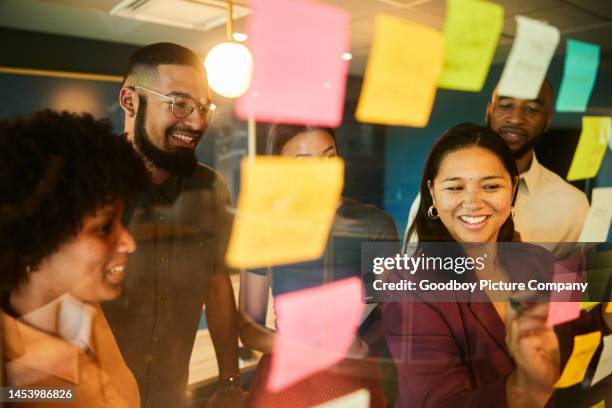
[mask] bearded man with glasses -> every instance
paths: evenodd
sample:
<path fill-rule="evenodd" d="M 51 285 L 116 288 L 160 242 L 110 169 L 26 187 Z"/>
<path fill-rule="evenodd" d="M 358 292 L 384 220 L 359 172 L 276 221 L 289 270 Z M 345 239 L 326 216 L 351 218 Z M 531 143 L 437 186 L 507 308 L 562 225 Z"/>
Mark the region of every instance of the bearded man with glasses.
<path fill-rule="evenodd" d="M 223 179 L 216 171 L 196 161 L 195 149 L 214 117 L 215 107 L 211 100 L 205 69 L 200 58 L 188 49 L 171 43 L 158 43 L 141 48 L 130 59 L 119 97 L 120 104 L 125 116 L 125 134 L 142 156 L 150 173 L 152 188 L 143 196 L 135 197 L 126 212 L 131 214 L 129 228 L 137 240 L 140 251 L 127 265 L 124 292 L 119 299 L 107 305 L 104 310 L 125 360 L 138 381 L 143 407 L 178 407 L 186 405 L 189 362 L 203 307 L 206 303 L 206 319 L 215 349 L 219 371 L 219 387 L 208 405 L 223 406 L 242 406 L 244 399 L 238 368 L 237 315 L 229 275 L 230 269 L 223 263 L 231 226 L 230 195 Z"/>

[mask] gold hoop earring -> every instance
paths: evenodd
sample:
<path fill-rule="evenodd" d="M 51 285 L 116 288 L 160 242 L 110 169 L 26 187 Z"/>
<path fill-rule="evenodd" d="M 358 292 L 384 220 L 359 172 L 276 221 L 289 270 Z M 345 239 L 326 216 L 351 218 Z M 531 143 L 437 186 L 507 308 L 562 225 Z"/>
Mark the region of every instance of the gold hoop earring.
<path fill-rule="evenodd" d="M 428 209 L 427 214 L 428 218 L 432 220 L 438 219 L 439 217 L 437 210 L 434 206 L 433 203 Z M 435 210 L 435 214 L 434 212 Z"/>

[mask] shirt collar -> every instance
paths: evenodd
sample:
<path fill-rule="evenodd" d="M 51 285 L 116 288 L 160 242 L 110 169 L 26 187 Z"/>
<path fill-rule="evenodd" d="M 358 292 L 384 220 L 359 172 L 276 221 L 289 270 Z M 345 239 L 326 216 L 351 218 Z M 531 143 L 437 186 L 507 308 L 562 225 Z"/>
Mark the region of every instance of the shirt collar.
<path fill-rule="evenodd" d="M 542 165 L 538 161 L 535 154 L 534 152 L 529 169 L 520 175 L 520 179 L 524 181 L 528 191 L 532 191 L 535 187 L 539 178 L 541 171 Z"/>
<path fill-rule="evenodd" d="M 65 298 L 60 313 L 60 320 L 66 320 L 59 326 L 67 326 L 66 332 L 70 332 L 69 339 L 51 335 L 32 326 L 3 312 L 2 317 L 5 334 L 6 353 L 9 360 L 7 367 L 10 373 L 12 370 L 16 377 L 20 377 L 20 371 L 27 367 L 62 379 L 78 385 L 79 373 L 79 354 L 83 351 L 92 358 L 96 360 L 95 339 L 95 330 L 92 330 L 96 324 L 100 312 L 94 307 L 77 301 L 69 302 Z"/>

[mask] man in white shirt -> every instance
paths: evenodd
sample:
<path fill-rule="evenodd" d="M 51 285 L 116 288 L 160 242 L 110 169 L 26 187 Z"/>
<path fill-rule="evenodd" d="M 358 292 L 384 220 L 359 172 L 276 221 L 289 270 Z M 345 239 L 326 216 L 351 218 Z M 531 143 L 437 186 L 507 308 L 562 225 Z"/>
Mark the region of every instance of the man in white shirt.
<path fill-rule="evenodd" d="M 554 92 L 550 83 L 545 80 L 537 98 L 533 100 L 520 99 L 498 95 L 495 89 L 487 106 L 485 117 L 488 126 L 499 133 L 513 151 L 520 176 L 514 219 L 515 226 L 523 242 L 535 242 L 550 243 L 549 248 L 558 255 L 564 252 L 562 242 L 577 242 L 589 209 L 589 204 L 585 194 L 540 164 L 537 160 L 534 150 L 538 142 L 543 138 L 551 123 Z M 405 250 L 408 241 L 413 242 L 419 240 L 415 233 L 409 236 L 409 229 L 419 208 L 420 195 L 417 195 L 410 209 L 403 245 Z"/>

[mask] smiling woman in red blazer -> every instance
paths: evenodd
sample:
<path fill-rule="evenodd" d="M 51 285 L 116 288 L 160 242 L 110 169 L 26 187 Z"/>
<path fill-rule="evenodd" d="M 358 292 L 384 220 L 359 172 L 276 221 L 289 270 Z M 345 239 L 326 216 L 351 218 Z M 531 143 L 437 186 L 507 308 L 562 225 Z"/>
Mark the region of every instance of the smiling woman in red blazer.
<path fill-rule="evenodd" d="M 555 394 L 554 384 L 558 380 L 566 352 L 554 330 L 546 325 L 548 303 L 531 303 L 525 310 L 518 312 L 509 307 L 507 300 L 512 293 L 505 294 L 482 291 L 486 301 L 466 299 L 454 302 L 443 302 L 427 300 L 387 303 L 384 307 L 384 324 L 385 336 L 399 373 L 399 398 L 395 406 L 408 407 L 444 407 L 477 406 L 542 407 L 553 402 Z M 457 242 L 464 253 L 469 256 L 471 248 L 461 243 L 489 243 L 492 249 L 497 242 L 511 242 L 516 235 L 512 218 L 512 207 L 516 194 L 518 174 L 512 152 L 497 133 L 487 128 L 470 124 L 460 124 L 448 130 L 433 147 L 426 163 L 420 190 L 422 200 L 411 232 L 416 231 L 421 242 L 417 250 L 424 248 L 426 242 Z M 471 272 L 472 278 L 511 282 L 509 271 L 528 270 L 546 274 L 552 261 L 548 253 L 538 247 L 526 245 L 519 258 L 500 250 L 486 260 L 484 269 Z M 598 327 L 607 335 L 610 322 L 605 322 L 600 306 L 582 319 L 582 327 Z M 463 279 L 470 279 L 467 272 Z"/>

